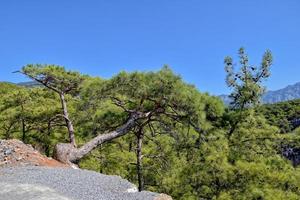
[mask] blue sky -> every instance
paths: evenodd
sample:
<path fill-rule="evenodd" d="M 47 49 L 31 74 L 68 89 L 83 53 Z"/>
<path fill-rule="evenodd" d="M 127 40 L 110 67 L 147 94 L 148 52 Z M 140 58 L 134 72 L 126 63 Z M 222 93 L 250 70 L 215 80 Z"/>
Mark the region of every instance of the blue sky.
<path fill-rule="evenodd" d="M 269 89 L 274 90 L 300 81 L 300 0 L 166 0 L 50 0 L 46 1 L 36 0 L 10 0 L 0 2 L 0 81 L 9 81 L 14 82 L 27 81 L 22 75 L 10 73 L 19 69 L 24 65 L 31 63 L 43 63 L 64 65 L 67 69 L 80 71 L 86 74 L 108 78 L 122 70 L 130 71 L 139 70 L 158 70 L 162 65 L 167 64 L 186 81 L 196 85 L 200 91 L 207 91 L 213 94 L 228 93 L 224 78 L 223 60 L 226 55 L 236 56 L 239 47 L 243 46 L 247 49 L 251 63 L 258 64 L 265 49 L 270 49 L 274 56 L 274 64 L 272 70 L 272 76 L 266 83 Z"/>

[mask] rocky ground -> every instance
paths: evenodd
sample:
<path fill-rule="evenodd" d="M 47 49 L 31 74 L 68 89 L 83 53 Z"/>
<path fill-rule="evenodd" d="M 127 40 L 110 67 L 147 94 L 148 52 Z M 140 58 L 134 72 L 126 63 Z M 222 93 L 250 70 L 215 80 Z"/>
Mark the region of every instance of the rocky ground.
<path fill-rule="evenodd" d="M 0 140 L 0 167 L 8 167 L 10 166 L 14 167 L 19 166 L 38 166 L 59 167 L 70 167 L 53 159 L 42 155 L 37 151 L 30 145 L 27 145 L 22 142 L 18 140 Z"/>
<path fill-rule="evenodd" d="M 74 169 L 55 160 L 44 156 L 40 154 L 29 145 L 26 145 L 17 140 L 0 140 L 0 200 L 87 200 L 171 200 L 170 196 L 149 192 L 137 192 L 136 186 L 118 176 L 110 176 L 91 171 L 78 169 Z"/>

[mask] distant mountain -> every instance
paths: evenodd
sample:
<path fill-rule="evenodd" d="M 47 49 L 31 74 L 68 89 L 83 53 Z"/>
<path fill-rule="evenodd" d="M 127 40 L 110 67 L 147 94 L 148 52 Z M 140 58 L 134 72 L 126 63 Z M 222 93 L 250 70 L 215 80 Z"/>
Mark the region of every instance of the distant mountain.
<path fill-rule="evenodd" d="M 33 81 L 28 81 L 30 82 L 23 82 L 17 83 L 17 85 L 31 88 L 32 87 L 40 86 L 41 84 L 37 82 Z"/>
<path fill-rule="evenodd" d="M 227 95 L 221 95 L 217 96 L 220 97 L 224 103 L 225 105 L 229 105 L 231 101 L 230 97 Z"/>
<path fill-rule="evenodd" d="M 297 99 L 300 99 L 300 82 L 297 83 L 293 85 L 290 85 L 282 89 L 273 91 L 269 91 L 263 96 L 262 101 L 265 104 L 271 104 L 285 101 Z M 230 102 L 231 101 L 228 95 L 221 95 L 219 96 L 224 102 L 224 103 L 228 105 Z"/>
<path fill-rule="evenodd" d="M 291 100 L 298 99 L 300 98 L 300 82 L 297 83 L 293 85 L 290 85 L 282 89 L 274 91 L 270 91 L 266 93 L 263 97 L 263 102 L 266 103 L 274 103 Z"/>

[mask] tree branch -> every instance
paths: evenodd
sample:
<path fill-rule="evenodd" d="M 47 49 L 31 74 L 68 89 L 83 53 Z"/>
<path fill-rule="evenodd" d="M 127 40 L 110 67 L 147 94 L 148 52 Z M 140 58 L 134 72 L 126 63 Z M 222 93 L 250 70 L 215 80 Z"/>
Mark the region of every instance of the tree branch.
<path fill-rule="evenodd" d="M 46 81 L 46 82 L 35 77 L 29 74 L 22 71 L 16 71 L 12 73 L 20 73 L 25 75 L 31 79 L 39 83 L 40 83 L 46 87 L 56 92 L 57 93 L 61 93 L 59 90 L 47 84 L 48 81 Z"/>

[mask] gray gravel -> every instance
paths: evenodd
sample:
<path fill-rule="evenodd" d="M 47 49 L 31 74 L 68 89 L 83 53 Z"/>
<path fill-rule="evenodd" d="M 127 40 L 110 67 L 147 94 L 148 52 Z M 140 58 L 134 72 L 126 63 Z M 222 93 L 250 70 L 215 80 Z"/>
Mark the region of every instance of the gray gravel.
<path fill-rule="evenodd" d="M 30 200 L 48 200 L 52 199 L 63 200 L 153 200 L 159 194 L 150 192 L 132 192 L 136 190 L 136 186 L 118 176 L 110 176 L 86 170 L 73 169 L 67 168 L 28 167 L 17 167 L 13 168 L 0 168 L 0 194 L 0 200 L 19 200 L 23 199 Z"/>

